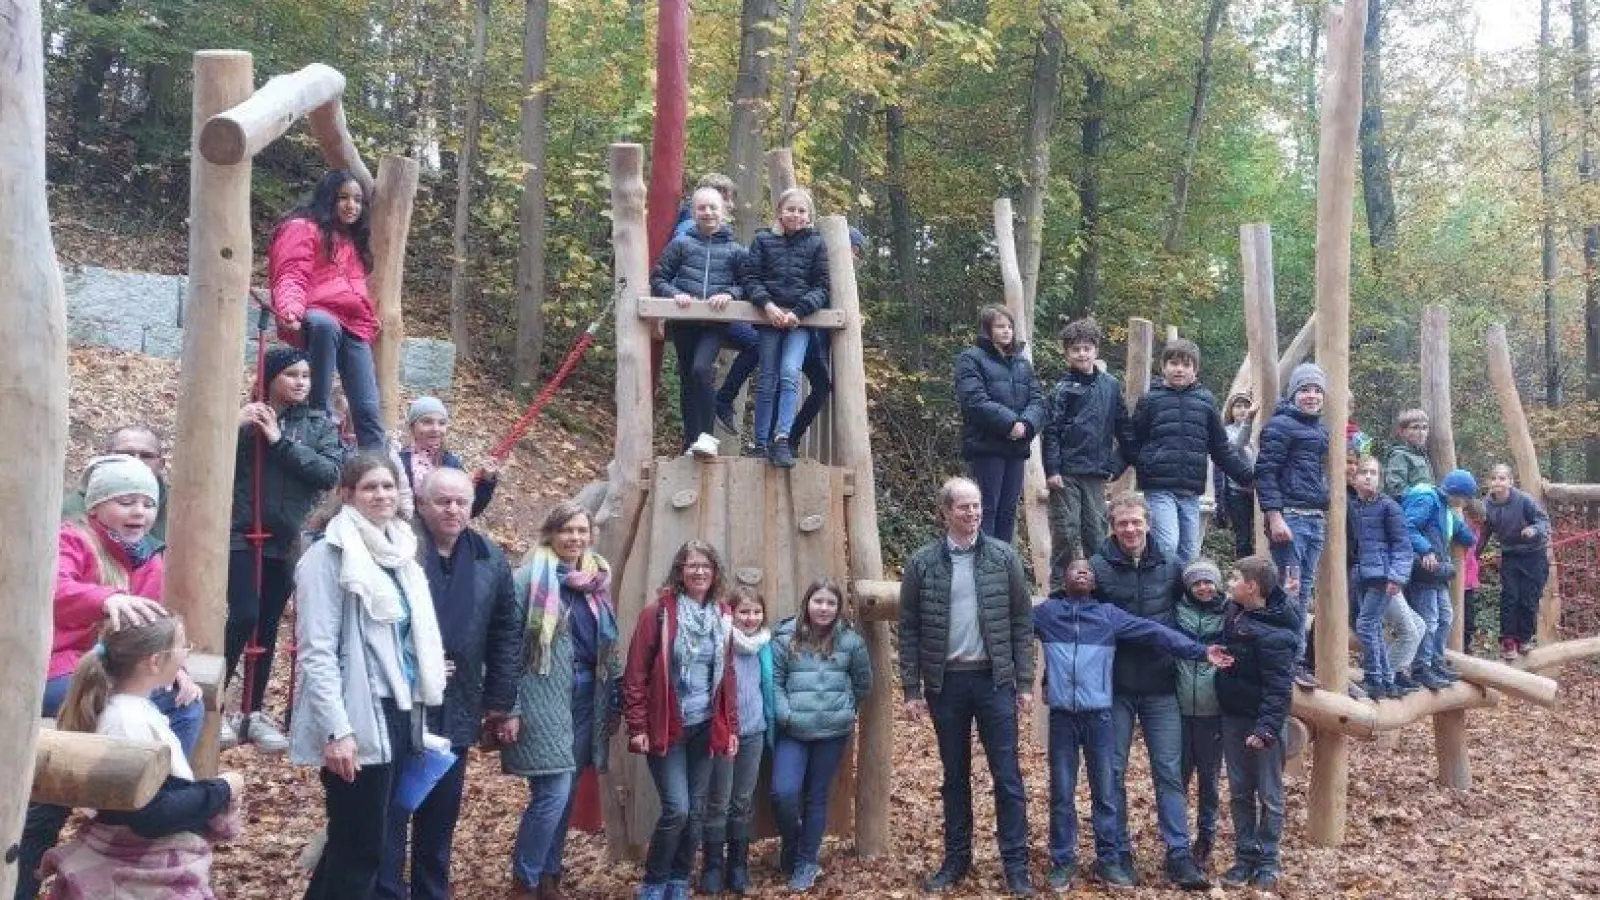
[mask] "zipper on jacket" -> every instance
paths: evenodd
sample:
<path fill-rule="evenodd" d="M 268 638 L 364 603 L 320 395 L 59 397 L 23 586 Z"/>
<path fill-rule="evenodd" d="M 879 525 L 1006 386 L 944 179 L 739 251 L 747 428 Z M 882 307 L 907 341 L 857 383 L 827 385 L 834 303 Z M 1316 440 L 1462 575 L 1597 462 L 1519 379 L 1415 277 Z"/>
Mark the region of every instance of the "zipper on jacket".
<path fill-rule="evenodd" d="M 705 243 L 706 250 L 703 271 L 703 280 L 702 295 L 701 299 L 705 300 L 709 300 L 709 271 L 712 253 L 712 245 L 709 239 Z"/>

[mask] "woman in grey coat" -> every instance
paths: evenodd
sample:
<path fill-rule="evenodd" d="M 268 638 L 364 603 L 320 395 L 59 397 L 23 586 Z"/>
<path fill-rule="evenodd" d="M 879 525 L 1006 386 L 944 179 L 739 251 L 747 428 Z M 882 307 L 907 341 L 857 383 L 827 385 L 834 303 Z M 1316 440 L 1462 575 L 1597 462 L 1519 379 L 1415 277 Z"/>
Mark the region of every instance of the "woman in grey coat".
<path fill-rule="evenodd" d="M 607 747 L 618 716 L 611 700 L 622 669 L 616 651 L 617 621 L 610 595 L 610 567 L 604 558 L 591 551 L 591 523 L 586 509 L 569 501 L 550 511 L 541 529 L 540 542 L 514 575 L 514 591 L 527 601 L 524 662 L 515 712 L 520 721 L 515 742 L 501 753 L 504 772 L 529 779 L 530 797 L 519 826 L 511 860 L 516 897 L 556 900 L 561 897 L 560 882 L 565 839 L 578 777 L 589 767 L 605 772 Z"/>

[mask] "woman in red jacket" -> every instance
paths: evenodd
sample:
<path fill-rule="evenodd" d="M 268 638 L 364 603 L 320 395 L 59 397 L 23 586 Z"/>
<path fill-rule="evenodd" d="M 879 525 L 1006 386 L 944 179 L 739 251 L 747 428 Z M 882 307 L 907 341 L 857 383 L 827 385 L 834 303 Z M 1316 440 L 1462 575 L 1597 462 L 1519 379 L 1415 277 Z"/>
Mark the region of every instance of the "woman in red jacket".
<path fill-rule="evenodd" d="M 725 582 L 717 552 L 706 542 L 691 540 L 679 548 L 666 581 L 637 618 L 623 677 L 623 709 L 631 752 L 643 754 L 659 794 L 661 812 L 650 841 L 638 900 L 686 900 L 708 792 L 713 756 L 733 757 L 738 748 L 735 670 L 731 662 L 732 613 L 724 601 Z"/>
<path fill-rule="evenodd" d="M 333 170 L 320 181 L 309 202 L 290 212 L 274 233 L 269 252 L 269 276 L 279 338 L 306 350 L 314 377 L 308 402 L 314 408 L 329 412 L 333 373 L 337 370 L 346 395 L 360 448 L 382 448 L 385 443 L 371 343 L 380 327 L 365 279 L 372 266 L 366 199 L 360 183 L 346 170 Z"/>

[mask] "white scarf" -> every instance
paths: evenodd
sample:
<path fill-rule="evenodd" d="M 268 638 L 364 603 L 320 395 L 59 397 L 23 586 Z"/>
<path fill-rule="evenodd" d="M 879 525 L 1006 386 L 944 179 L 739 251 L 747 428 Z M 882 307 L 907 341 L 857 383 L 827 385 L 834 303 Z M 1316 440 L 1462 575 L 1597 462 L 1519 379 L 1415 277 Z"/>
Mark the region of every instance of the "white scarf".
<path fill-rule="evenodd" d="M 414 646 L 417 669 L 416 697 L 426 706 L 441 706 L 445 682 L 443 646 L 425 572 L 416 560 L 417 538 L 410 527 L 396 517 L 381 530 L 352 507 L 345 505 L 326 527 L 325 540 L 342 550 L 338 580 L 341 588 L 359 598 L 366 616 L 378 624 L 393 624 L 405 619 L 409 600 L 410 634 Z M 396 579 L 405 593 L 404 601 L 395 586 Z M 394 572 L 393 580 L 385 569 Z"/>
<path fill-rule="evenodd" d="M 735 626 L 730 635 L 735 651 L 739 655 L 748 656 L 758 654 L 771 640 L 771 631 L 764 627 L 752 634 L 747 634 Z"/>

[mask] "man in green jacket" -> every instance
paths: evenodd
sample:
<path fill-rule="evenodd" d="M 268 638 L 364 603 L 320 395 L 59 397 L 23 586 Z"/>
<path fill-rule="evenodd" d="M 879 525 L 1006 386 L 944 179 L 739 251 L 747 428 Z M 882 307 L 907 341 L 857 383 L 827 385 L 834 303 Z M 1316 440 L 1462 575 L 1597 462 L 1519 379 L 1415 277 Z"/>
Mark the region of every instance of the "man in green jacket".
<path fill-rule="evenodd" d="M 150 531 L 152 537 L 164 544 L 166 531 L 170 492 L 164 479 L 166 460 L 160 437 L 149 427 L 141 424 L 129 424 L 110 432 L 102 443 L 100 453 L 105 454 L 120 454 L 136 457 L 145 463 L 156 476 L 160 488 L 156 519 Z M 61 513 L 63 519 L 79 519 L 86 513 L 82 484 L 64 495 Z"/>
<path fill-rule="evenodd" d="M 927 893 L 951 892 L 967 877 L 972 858 L 971 735 L 975 723 L 992 773 L 1000 850 L 1010 896 L 1033 896 L 1028 871 L 1025 797 L 1018 759 L 1018 713 L 1031 709 L 1034 668 L 1031 595 L 1021 561 L 1009 544 L 981 535 L 983 501 L 978 486 L 968 478 L 951 478 L 939 491 L 939 505 L 947 533 L 917 551 L 906 565 L 900 593 L 899 660 L 907 711 L 917 720 L 931 714 L 944 774 L 942 792 L 945 826 L 944 857 L 940 869 L 922 884 Z"/>

